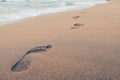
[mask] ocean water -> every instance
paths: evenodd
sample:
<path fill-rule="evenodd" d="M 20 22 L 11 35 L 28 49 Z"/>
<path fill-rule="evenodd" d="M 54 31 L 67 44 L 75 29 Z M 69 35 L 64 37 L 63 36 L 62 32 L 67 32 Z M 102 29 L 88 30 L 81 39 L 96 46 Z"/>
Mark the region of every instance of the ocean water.
<path fill-rule="evenodd" d="M 97 4 L 105 3 L 105 0 L 0 0 L 0 24 L 3 24 L 14 21 L 27 18 L 30 17 L 46 14 L 51 13 L 59 12 L 63 11 L 67 11 L 72 10 L 85 8 L 93 6 Z"/>

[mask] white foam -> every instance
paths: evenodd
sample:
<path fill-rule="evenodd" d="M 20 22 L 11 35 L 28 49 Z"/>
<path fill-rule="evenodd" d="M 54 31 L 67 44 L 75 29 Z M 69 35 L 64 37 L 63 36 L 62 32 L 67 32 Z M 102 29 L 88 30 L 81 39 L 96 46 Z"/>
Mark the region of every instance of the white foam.
<path fill-rule="evenodd" d="M 72 3 L 67 2 L 65 4 L 65 2 L 63 3 L 57 2 L 54 4 L 43 3 L 45 4 L 43 5 L 42 6 L 37 4 L 38 5 L 34 4 L 33 4 L 29 6 L 28 5 L 26 6 L 27 3 L 22 4 L 22 6 L 18 6 L 16 5 L 20 3 L 15 4 L 14 2 L 15 7 L 14 9 L 14 6 L 10 7 L 11 9 L 9 10 L 9 5 L 11 5 L 11 3 L 5 3 L 2 5 L 0 5 L 0 11 L 2 11 L 0 14 L 0 24 L 5 23 L 6 23 L 17 20 L 24 19 L 26 18 L 40 15 L 45 14 L 58 12 L 71 10 L 85 8 L 93 6 L 97 4 L 104 3 L 105 3 L 104 1 L 88 2 L 84 2 L 76 1 L 76 3 L 74 0 L 74 3 L 70 2 Z M 5 7 L 3 6 L 8 5 Z M 55 1 L 57 0 L 53 0 Z"/>

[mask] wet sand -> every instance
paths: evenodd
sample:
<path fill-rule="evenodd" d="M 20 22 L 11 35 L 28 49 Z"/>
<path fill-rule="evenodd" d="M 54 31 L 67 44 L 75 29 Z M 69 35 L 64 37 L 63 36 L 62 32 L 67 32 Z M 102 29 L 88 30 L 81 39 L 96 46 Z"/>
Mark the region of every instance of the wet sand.
<path fill-rule="evenodd" d="M 0 80 L 120 80 L 120 24 L 120 1 L 116 0 L 114 0 L 114 1 L 108 4 L 104 4 L 95 6 L 87 9 L 78 10 L 74 11 L 64 12 L 39 16 L 18 22 L 8 24 L 1 26 L 0 27 Z M 26 53 L 26 52 L 30 50 L 32 50 L 31 54 L 27 55 L 18 66 L 18 71 L 11 70 L 12 66 L 14 66 L 16 62 L 20 60 Z M 50 45 L 49 44 L 53 46 L 48 49 L 47 49 L 46 45 Z M 45 47 L 40 47 L 38 46 L 43 46 Z"/>

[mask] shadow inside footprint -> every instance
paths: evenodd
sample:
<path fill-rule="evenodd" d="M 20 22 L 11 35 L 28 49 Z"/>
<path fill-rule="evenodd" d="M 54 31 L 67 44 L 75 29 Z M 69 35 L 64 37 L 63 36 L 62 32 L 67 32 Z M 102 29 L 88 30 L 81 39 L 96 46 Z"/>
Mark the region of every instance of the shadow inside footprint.
<path fill-rule="evenodd" d="M 46 45 L 48 46 L 41 46 L 33 48 L 26 52 L 26 54 L 19 60 L 11 67 L 11 71 L 13 71 L 18 72 L 23 71 L 27 69 L 28 69 L 28 68 L 30 64 L 32 62 L 25 57 L 29 54 L 31 54 L 37 52 L 42 52 L 47 51 L 45 50 L 53 47 L 50 45 Z"/>

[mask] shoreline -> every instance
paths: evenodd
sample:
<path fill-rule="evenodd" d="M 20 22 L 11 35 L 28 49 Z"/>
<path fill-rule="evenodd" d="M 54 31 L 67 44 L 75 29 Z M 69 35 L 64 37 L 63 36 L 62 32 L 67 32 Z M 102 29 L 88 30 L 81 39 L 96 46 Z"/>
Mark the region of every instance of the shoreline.
<path fill-rule="evenodd" d="M 27 19 L 22 21 L 8 24 L 1 26 L 0 29 L 1 34 L 0 35 L 0 68 L 1 66 L 0 73 L 0 80 L 18 80 L 16 79 L 25 80 L 88 80 L 86 79 L 93 80 L 120 80 L 120 76 L 119 78 L 120 72 L 120 64 L 119 66 L 120 58 L 120 48 L 119 50 L 120 44 L 119 46 L 120 40 L 120 23 L 119 25 L 120 17 L 120 10 L 119 12 L 120 5 L 120 1 L 116 0 L 111 3 L 107 4 L 101 4 L 90 8 L 73 11 L 50 14 L 45 15 Z M 20 60 L 21 61 L 17 68 L 15 67 L 17 66 L 13 67 L 16 68 L 11 72 L 11 67 L 17 64 L 15 64 L 15 63 Z M 23 57 L 27 51 L 32 53 L 28 55 L 24 57 Z M 40 52 L 34 52 L 39 49 L 40 49 Z M 46 49 L 49 47 L 46 45 L 50 45 L 50 49 Z M 13 72 L 17 69 L 18 72 Z M 114 2 L 117 1 L 119 2 Z"/>
<path fill-rule="evenodd" d="M 63 12 L 69 12 L 78 10 L 85 9 L 93 7 L 97 5 L 104 4 L 106 4 L 106 2 L 97 2 L 93 4 L 88 4 L 88 6 L 83 6 L 79 7 L 81 6 L 77 7 L 77 5 L 75 8 L 75 6 L 71 8 L 65 9 L 63 9 L 62 11 L 58 11 L 54 10 L 56 11 L 51 10 L 54 12 L 50 12 L 41 14 L 42 13 L 38 14 L 40 12 L 36 12 L 37 15 L 33 15 L 29 14 L 27 14 L 32 16 L 27 17 L 29 16 L 22 17 L 18 19 L 9 20 L 8 18 L 8 21 L 6 21 L 0 22 L 1 23 L 0 26 L 3 25 L 11 23 L 17 22 L 31 18 L 38 17 L 44 15 L 58 13 L 63 13 L 61 12 L 65 13 Z M 15 14 L 12 15 L 16 15 L 18 16 L 20 15 Z M 21 12 L 18 13 L 20 14 L 21 13 L 22 16 L 22 13 Z M 61 9 L 63 8 L 59 8 L 57 9 Z M 17 16 L 12 16 L 15 17 Z M 6 16 L 5 18 L 7 18 Z M 27 11 L 27 13 L 28 13 L 28 12 Z"/>

